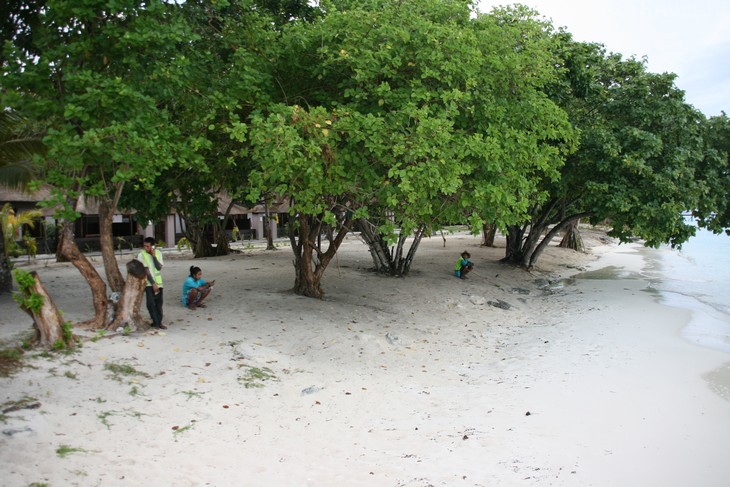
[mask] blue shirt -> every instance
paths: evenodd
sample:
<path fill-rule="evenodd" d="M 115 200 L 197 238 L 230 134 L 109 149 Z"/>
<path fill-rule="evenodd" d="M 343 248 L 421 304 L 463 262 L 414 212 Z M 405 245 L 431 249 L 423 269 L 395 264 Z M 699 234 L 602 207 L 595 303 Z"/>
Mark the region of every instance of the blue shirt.
<path fill-rule="evenodd" d="M 203 278 L 196 280 L 191 276 L 188 276 L 183 284 L 182 291 L 182 301 L 183 305 L 187 306 L 186 298 L 188 293 L 191 289 L 206 285 L 206 281 Z"/>

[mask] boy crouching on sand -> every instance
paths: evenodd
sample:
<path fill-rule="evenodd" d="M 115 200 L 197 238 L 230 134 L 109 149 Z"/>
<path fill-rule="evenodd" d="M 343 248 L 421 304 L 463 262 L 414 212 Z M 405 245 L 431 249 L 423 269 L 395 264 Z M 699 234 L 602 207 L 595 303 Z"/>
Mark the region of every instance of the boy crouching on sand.
<path fill-rule="evenodd" d="M 467 279 L 467 274 L 473 269 L 474 265 L 470 260 L 470 253 L 464 251 L 459 258 L 456 263 L 455 268 L 455 276 L 462 279 Z"/>
<path fill-rule="evenodd" d="M 203 302 L 206 297 L 210 294 L 211 288 L 214 285 L 215 281 L 206 282 L 202 277 L 202 271 L 198 266 L 190 266 L 190 274 L 183 283 L 182 294 L 182 304 L 192 311 L 198 307 L 205 308 L 206 306 Z"/>

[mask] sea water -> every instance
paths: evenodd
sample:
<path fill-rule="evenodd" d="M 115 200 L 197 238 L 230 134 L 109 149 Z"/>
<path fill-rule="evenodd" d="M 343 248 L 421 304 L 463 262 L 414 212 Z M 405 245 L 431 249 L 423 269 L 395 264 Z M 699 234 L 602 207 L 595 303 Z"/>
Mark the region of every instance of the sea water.
<path fill-rule="evenodd" d="M 730 354 L 730 236 L 714 234 L 704 229 L 697 229 L 697 234 L 682 246 L 680 250 L 665 247 L 645 253 L 650 264 L 648 274 L 651 286 L 659 292 L 663 303 L 671 306 L 692 310 L 691 322 L 682 330 L 682 336 L 696 344 L 716 349 Z"/>

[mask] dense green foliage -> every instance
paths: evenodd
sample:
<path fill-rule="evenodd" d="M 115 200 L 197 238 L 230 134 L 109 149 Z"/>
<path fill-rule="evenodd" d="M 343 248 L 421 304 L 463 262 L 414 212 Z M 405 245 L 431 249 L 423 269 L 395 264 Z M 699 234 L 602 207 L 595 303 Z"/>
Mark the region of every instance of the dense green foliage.
<path fill-rule="evenodd" d="M 643 62 L 608 53 L 599 45 L 580 43 L 520 5 L 478 15 L 470 1 L 424 0 L 329 0 L 315 7 L 303 0 L 191 0 L 179 3 L 156 0 L 55 0 L 46 2 L 9 2 L 11 15 L 2 25 L 3 104 L 42 127 L 48 152 L 41 167 L 44 180 L 55 187 L 66 218 L 76 217 L 71 205 L 80 194 L 95 196 L 114 209 L 120 204 L 137 209 L 140 217 L 157 221 L 173 209 L 186 221 L 187 237 L 198 256 L 227 252 L 227 242 L 207 242 L 204 229 L 218 225 L 218 195 L 253 204 L 277 195 L 291 202 L 290 234 L 295 255 L 296 292 L 321 297 L 320 279 L 342 238 L 358 222 L 373 231 L 369 243 L 392 274 L 405 274 L 416 251 L 389 256 L 388 246 L 415 234 L 418 239 L 444 223 L 468 223 L 476 230 L 487 222 L 509 231 L 508 259 L 530 267 L 556 232 L 580 218 L 611 222 L 612 234 L 623 240 L 639 236 L 649 245 L 680 244 L 693 234 L 680 212 L 695 209 L 702 222 L 717 232 L 728 227 L 728 121 L 725 115 L 708 120 L 686 103 L 671 74 L 649 74 Z"/>

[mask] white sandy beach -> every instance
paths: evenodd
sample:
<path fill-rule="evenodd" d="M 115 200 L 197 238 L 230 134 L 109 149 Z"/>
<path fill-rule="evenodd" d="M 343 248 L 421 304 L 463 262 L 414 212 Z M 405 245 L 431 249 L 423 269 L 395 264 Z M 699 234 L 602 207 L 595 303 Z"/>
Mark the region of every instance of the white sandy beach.
<path fill-rule="evenodd" d="M 173 250 L 165 254 L 165 331 L 100 337 L 70 355 L 35 356 L 12 378 L 0 378 L 2 410 L 21 401 L 38 407 L 5 412 L 0 425 L 0 485 L 11 487 L 41 483 L 51 486 L 413 486 L 727 486 L 730 482 L 730 355 L 690 343 L 679 336 L 690 312 L 662 305 L 641 276 L 644 249 L 600 243 L 597 233 L 588 232 L 589 255 L 552 247 L 532 274 L 498 263 L 505 250 L 480 247 L 480 238 L 462 234 L 423 241 L 409 278 L 395 279 L 373 275 L 368 250 L 356 237 L 349 237 L 324 276 L 325 300 L 308 299 L 291 293 L 294 275 L 288 246 L 273 252 L 257 249 L 226 257 L 194 260 Z M 85 282 L 70 264 L 38 263 L 24 269 L 36 269 L 67 320 L 79 321 L 92 316 L 91 296 Z M 205 278 L 217 280 L 207 308 L 191 312 L 180 305 L 180 287 L 190 265 L 201 266 Z M 7 294 L 0 296 L 0 337 L 15 339 L 32 325 Z M 466 282 L 452 277 L 453 264 L 462 250 L 470 251 L 477 267 Z M 113 375 L 115 365 L 139 374 Z M 498 299 L 513 306 L 508 310 L 491 305 Z M 586 270 L 579 279 L 559 280 Z"/>

